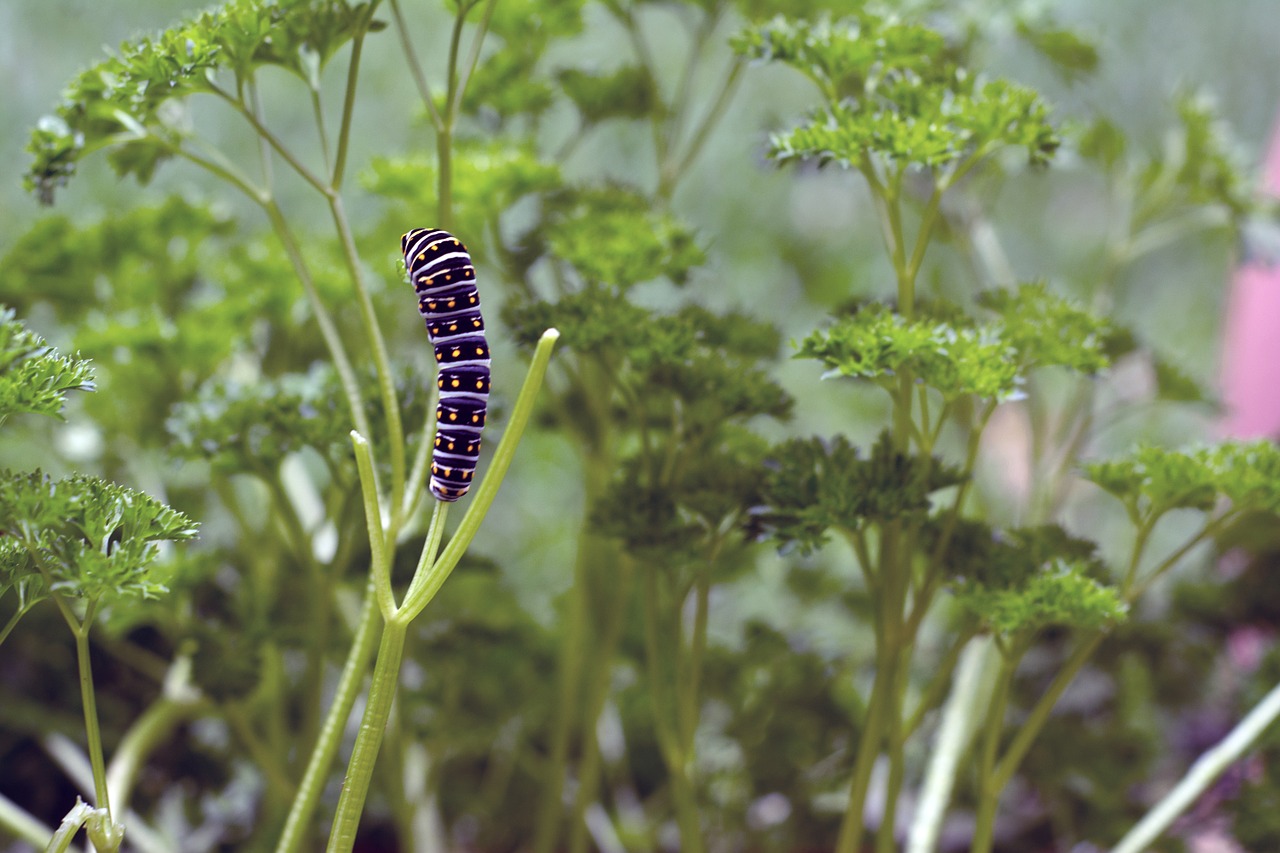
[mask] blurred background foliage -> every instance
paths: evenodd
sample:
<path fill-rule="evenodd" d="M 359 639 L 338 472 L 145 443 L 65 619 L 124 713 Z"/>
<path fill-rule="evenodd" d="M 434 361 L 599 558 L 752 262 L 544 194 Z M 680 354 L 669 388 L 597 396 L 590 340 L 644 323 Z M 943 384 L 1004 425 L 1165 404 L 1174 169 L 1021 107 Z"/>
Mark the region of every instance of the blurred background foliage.
<path fill-rule="evenodd" d="M 692 37 L 708 25 L 706 66 L 686 84 L 695 115 L 711 108 L 743 16 L 821 10 L 822 4 L 744 4 L 707 25 L 691 5 L 637 5 L 659 80 L 637 72 L 627 35 L 607 5 L 497 2 L 494 45 L 477 70 L 467 138 L 455 149 L 457 225 L 478 261 L 495 360 L 495 409 L 501 413 L 530 333 L 568 316 L 566 346 L 616 370 L 623 400 L 562 397 L 527 442 L 473 555 L 415 627 L 399 725 L 410 748 L 388 756 L 375 815 L 392 824 L 414 791 L 436 791 L 438 831 L 460 849 L 512 850 L 530 842 L 539 787 L 551 719 L 564 713 L 551 684 L 583 521 L 604 506 L 633 556 L 695 547 L 694 532 L 667 540 L 670 518 L 646 518 L 664 484 L 637 457 L 584 471 L 602 422 L 656 381 L 686 403 L 708 396 L 705 388 L 680 388 L 670 363 L 728 364 L 718 390 L 767 367 L 735 405 L 690 412 L 696 456 L 719 473 L 757 463 L 761 450 L 732 417 L 768 440 L 843 433 L 870 447 L 885 415 L 875 391 L 816 382 L 813 364 L 788 360 L 792 346 L 842 305 L 893 294 L 865 188 L 839 168 L 779 170 L 766 163 L 767 133 L 791 126 L 814 101 L 807 83 L 783 68 L 750 68 L 678 183 L 654 154 L 671 127 L 647 127 L 661 92 L 673 99 Z M 0 65 L 9 84 L 0 115 L 0 297 L 60 350 L 94 360 L 98 392 L 73 399 L 64 422 L 7 425 L 0 466 L 95 473 L 147 491 L 202 522 L 201 547 L 175 559 L 175 610 L 110 615 L 99 674 L 104 725 L 117 739 L 153 693 L 177 642 L 197 640 L 197 682 L 225 706 L 221 727 L 193 722 L 141 782 L 135 800 L 170 829 L 209 833 L 208 849 L 247 849 L 279 815 L 252 815 L 257 796 L 288 781 L 305 755 L 270 756 L 261 740 L 316 728 L 324 679 L 310 678 L 263 733 L 248 721 L 298 676 L 288 650 L 345 640 L 317 635 L 315 578 L 357 575 L 366 558 L 343 417 L 310 311 L 257 209 L 182 163 L 166 163 L 145 187 L 116 178 L 104 157 L 85 161 L 51 213 L 20 185 L 28 132 L 99 49 L 176 21 L 207 4 L 164 0 L 13 2 L 0 5 Z M 960 302 L 974 281 L 1048 279 L 1059 291 L 1096 303 L 1157 355 L 1120 364 L 1105 393 L 1132 407 L 1086 447 L 1089 455 L 1204 437 L 1211 425 L 1224 293 L 1240 248 L 1228 223 L 1252 184 L 1216 180 L 1214 153 L 1187 175 L 1182 154 L 1223 121 L 1242 176 L 1255 174 L 1280 104 L 1280 49 L 1272 0 L 1146 4 L 976 1 L 904 4 L 974 55 L 973 65 L 1039 89 L 1070 134 L 1054 168 L 1027 174 L 1018 163 L 984 175 L 945 211 L 944 226 L 972 239 L 931 248 L 922 290 Z M 868 643 L 864 600 L 846 555 L 756 550 L 716 577 L 698 770 L 715 849 L 804 850 L 831 846 L 861 705 L 853 681 Z M 1115 839 L 1156 788 L 1218 737 L 1277 666 L 1266 559 L 1239 559 L 1220 572 L 1183 572 L 1110 640 L 1032 753 L 1006 807 L 1003 850 L 1058 850 L 1071 841 Z M 422 423 L 430 346 L 398 278 L 396 240 L 406 227 L 433 224 L 435 165 L 424 111 L 389 31 L 373 34 L 363 64 L 345 198 L 396 364 L 408 428 Z M 56 780 L 41 738 L 78 732 L 73 664 L 52 613 L 32 611 L 0 654 L 0 788 L 49 821 L 62 814 L 74 789 Z M 670 844 L 670 835 L 647 836 L 643 805 L 664 779 L 639 673 L 643 636 L 628 619 L 597 731 L 621 845 Z M 1052 510 L 1114 551 L 1122 535 L 1114 505 L 1095 492 L 1036 495 L 1025 459 L 995 451 L 976 501 L 1000 523 L 1041 522 Z M 1248 851 L 1280 845 L 1276 756 L 1264 751 L 1181 829 L 1184 839 L 1221 832 L 1225 814 Z M 262 74 L 263 109 L 280 135 L 310 154 L 309 107 L 276 69 Z M 1152 217 L 1212 202 L 1223 216 L 1216 226 L 1126 258 Z M 353 338 L 343 260 L 328 236 L 306 244 L 321 294 Z M 438 80 L 452 16 L 440 3 L 405 3 L 430 78 Z M 253 138 L 198 99 L 189 121 L 237 162 L 254 163 Z M 279 203 L 302 232 L 322 234 L 329 216 L 306 185 L 280 170 Z M 1034 698 L 1059 652 L 1052 631 L 1017 685 Z M 618 349 L 648 310 L 667 317 L 642 343 L 653 358 L 633 361 Z M 1115 190 L 1159 184 L 1166 195 L 1153 211 L 1125 209 Z M 738 339 L 718 320 L 729 311 L 765 322 Z M 993 443 L 1016 447 L 1026 436 L 1015 421 L 993 424 Z M 691 495 L 706 522 L 727 517 L 718 495 Z M 1264 554 L 1273 539 L 1241 528 L 1237 539 Z M 663 439 L 657 416 L 638 403 L 629 413 Z M 572 321 L 586 318 L 598 337 L 574 340 Z M 336 112 L 340 81 L 329 75 L 326 107 Z M 978 257 L 956 247 L 992 244 L 1000 249 Z M 263 764 L 255 776 L 240 761 L 246 752 Z M 702 469 L 678 488 L 694 493 Z M 756 483 L 733 484 L 745 501 Z"/>

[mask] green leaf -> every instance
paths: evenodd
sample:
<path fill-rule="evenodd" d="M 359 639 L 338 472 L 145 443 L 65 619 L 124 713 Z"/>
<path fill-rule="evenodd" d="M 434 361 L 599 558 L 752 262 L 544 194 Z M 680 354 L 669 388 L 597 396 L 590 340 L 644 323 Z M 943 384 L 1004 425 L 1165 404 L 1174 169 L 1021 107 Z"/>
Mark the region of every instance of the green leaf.
<path fill-rule="evenodd" d="M 1004 338 L 1002 327 L 960 327 L 927 319 L 910 321 L 882 306 L 872 304 L 827 329 L 814 332 L 799 345 L 796 357 L 818 359 L 834 374 L 869 379 L 889 389 L 897 383 L 892 378 L 905 369 L 922 382 L 940 391 L 948 401 L 966 395 L 1003 399 L 1018 395 L 1021 382 L 1018 350 Z"/>
<path fill-rule="evenodd" d="M 1053 625 L 1094 629 L 1121 620 L 1127 610 L 1117 590 L 1105 584 L 1106 568 L 1096 554 L 1096 543 L 1070 535 L 1057 524 L 997 531 L 980 521 L 961 519 L 951 528 L 944 560 L 945 569 L 952 579 L 951 588 L 958 602 L 990 630 L 1006 635 Z M 924 540 L 929 551 L 936 547 L 944 526 L 938 521 L 926 527 Z"/>
<path fill-rule="evenodd" d="M 455 140 L 451 176 L 456 232 L 462 235 L 480 235 L 517 201 L 529 195 L 544 194 L 560 188 L 563 180 L 558 167 L 539 158 L 531 141 L 488 140 Z M 365 188 L 395 202 L 387 219 L 402 223 L 419 221 L 423 210 L 435 210 L 438 175 L 436 158 L 414 156 L 401 158 L 376 157 L 362 179 Z M 484 243 L 473 236 L 465 240 L 474 257 L 484 258 Z"/>
<path fill-rule="evenodd" d="M 1087 576 L 1069 563 L 1057 562 L 1035 575 L 1019 588 L 993 589 L 974 583 L 960 585 L 954 591 L 957 601 L 994 632 L 1006 635 L 1053 626 L 1095 629 L 1117 623 L 1125 617 L 1127 608 L 1117 590 Z"/>
<path fill-rule="evenodd" d="M 118 173 L 148 181 L 159 163 L 172 156 L 187 134 L 185 118 L 172 105 L 194 93 L 212 91 L 217 72 L 228 71 L 242 84 L 262 65 L 279 65 L 309 82 L 317 62 L 321 65 L 367 24 L 371 4 L 327 0 L 237 0 L 213 11 L 205 12 L 160 33 L 121 45 L 117 54 L 83 71 L 67 86 L 55 116 L 40 120 L 27 148 L 34 160 L 25 177 L 26 187 L 51 204 L 55 190 L 67 183 L 82 156 L 105 147 L 113 147 L 112 162 Z"/>
<path fill-rule="evenodd" d="M 568 193 L 550 203 L 547 245 L 552 255 L 571 264 L 586 283 L 597 283 L 625 289 L 638 283 L 664 277 L 678 284 L 684 284 L 690 270 L 705 261 L 705 254 L 697 244 L 692 229 L 668 212 L 654 210 L 651 200 L 635 191 L 617 186 L 582 189 Z"/>
<path fill-rule="evenodd" d="M 0 425 L 12 414 L 23 413 L 40 414 L 60 419 L 67 392 L 72 390 L 91 391 L 95 389 L 91 364 L 76 357 L 60 357 L 42 338 L 26 329 L 11 308 L 0 306 Z"/>
<path fill-rule="evenodd" d="M 1083 468 L 1084 476 L 1119 499 L 1142 519 L 1153 520 L 1171 509 L 1211 510 L 1224 498 L 1231 501 L 1233 510 L 1280 514 L 1280 448 L 1268 441 L 1244 442 L 1231 441 L 1215 445 L 1178 451 L 1142 445 L 1126 457 L 1087 464 Z"/>
<path fill-rule="evenodd" d="M 936 169 L 972 157 L 983 158 L 1003 146 L 1025 147 L 1032 165 L 1049 161 L 1060 142 L 1048 119 L 1048 110 L 1034 91 L 1003 80 L 983 81 L 951 60 L 942 36 L 925 28 L 863 11 L 859 16 L 838 21 L 794 22 L 779 18 L 739 34 L 734 41 L 736 50 L 758 60 L 786 62 L 808 76 L 819 86 L 826 103 L 804 123 L 771 139 L 771 154 L 777 161 L 816 160 L 820 165 L 833 162 L 849 168 L 862 168 L 872 154 L 898 169 L 914 166 Z"/>
<path fill-rule="evenodd" d="M 869 524 L 907 517 L 923 519 L 931 507 L 930 494 L 964 481 L 961 472 L 935 457 L 910 456 L 893 449 L 888 431 L 880 435 L 867 460 L 841 435 L 827 442 L 818 438 L 790 440 L 774 449 L 762 499 L 763 509 L 756 515 L 755 527 L 785 546 L 797 545 L 806 553 L 824 544 L 830 530 L 857 531 Z"/>
<path fill-rule="evenodd" d="M 615 118 L 641 119 L 646 117 L 660 106 L 659 94 L 652 76 L 639 66 L 625 65 L 607 74 L 597 74 L 578 69 L 566 69 L 559 72 L 557 77 L 563 91 L 576 105 L 585 123 L 592 124 Z"/>
<path fill-rule="evenodd" d="M 1017 21 L 1017 33 L 1051 62 L 1065 79 L 1072 81 L 1095 72 L 1100 61 L 1096 45 L 1082 37 L 1079 33 L 1065 29 L 1041 27 L 1024 17 Z"/>
<path fill-rule="evenodd" d="M 154 597 L 165 591 L 162 574 L 152 566 L 158 553 L 157 542 L 187 540 L 196 536 L 197 525 L 183 514 L 142 493 L 94 477 L 76 475 L 56 481 L 40 471 L 22 474 L 5 471 L 0 472 L 0 528 L 20 543 L 33 560 L 33 565 L 48 581 L 50 591 L 108 602 L 135 597 Z"/>
<path fill-rule="evenodd" d="M 1015 290 L 991 290 L 979 295 L 979 303 L 998 314 L 1002 322 L 1001 336 L 1017 351 L 1019 364 L 1024 368 L 1059 366 L 1090 375 L 1104 371 L 1110 364 L 1106 350 L 1112 331 L 1111 322 L 1105 318 L 1096 316 L 1049 292 L 1045 282 L 1020 284 Z"/>

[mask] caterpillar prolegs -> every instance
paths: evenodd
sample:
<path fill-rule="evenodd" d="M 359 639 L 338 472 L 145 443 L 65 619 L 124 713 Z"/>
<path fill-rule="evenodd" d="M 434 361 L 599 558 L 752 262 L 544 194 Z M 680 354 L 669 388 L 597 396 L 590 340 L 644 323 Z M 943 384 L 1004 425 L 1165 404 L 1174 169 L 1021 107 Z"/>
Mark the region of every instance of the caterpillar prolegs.
<path fill-rule="evenodd" d="M 444 230 L 419 228 L 402 235 L 402 249 L 410 280 L 418 296 L 418 306 L 433 345 L 438 369 L 439 400 L 436 413 L 437 426 L 431 467 L 430 492 L 440 501 L 455 501 L 465 494 L 471 483 L 477 463 L 490 386 L 490 354 L 480 310 L 473 263 L 463 243 Z"/>

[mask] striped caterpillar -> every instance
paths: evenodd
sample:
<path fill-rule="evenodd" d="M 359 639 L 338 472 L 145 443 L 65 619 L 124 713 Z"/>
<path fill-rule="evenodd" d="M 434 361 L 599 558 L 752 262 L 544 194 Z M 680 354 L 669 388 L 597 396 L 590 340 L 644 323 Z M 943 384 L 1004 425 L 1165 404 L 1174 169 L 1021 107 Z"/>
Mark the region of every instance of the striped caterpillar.
<path fill-rule="evenodd" d="M 441 229 L 413 229 L 402 236 L 402 249 L 409 278 L 418 296 L 418 306 L 433 345 L 438 369 L 439 400 L 436 412 L 436 427 L 429 489 L 436 499 L 455 502 L 468 491 L 477 463 L 490 386 L 490 351 L 485 338 L 473 263 L 464 245 L 455 236 Z"/>

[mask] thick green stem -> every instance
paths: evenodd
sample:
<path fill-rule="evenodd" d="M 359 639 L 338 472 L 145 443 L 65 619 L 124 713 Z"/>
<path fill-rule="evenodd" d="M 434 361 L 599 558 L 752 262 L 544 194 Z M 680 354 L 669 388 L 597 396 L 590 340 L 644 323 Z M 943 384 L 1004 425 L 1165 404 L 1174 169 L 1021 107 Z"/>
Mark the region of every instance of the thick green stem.
<path fill-rule="evenodd" d="M 351 853 L 387 721 L 396 694 L 408 622 L 393 618 L 385 623 L 369 692 L 368 701 L 357 736 L 336 810 L 332 829 L 326 849 L 327 853 Z"/>
<path fill-rule="evenodd" d="M 308 838 L 310 823 L 323 792 L 325 779 L 341 744 L 345 723 L 359 694 L 380 621 L 374 585 L 370 577 L 352 644 L 343 667 L 332 704 L 322 725 L 317 742 L 311 751 L 307 767 L 294 799 L 280 838 L 274 853 L 295 853 L 302 849 Z"/>

